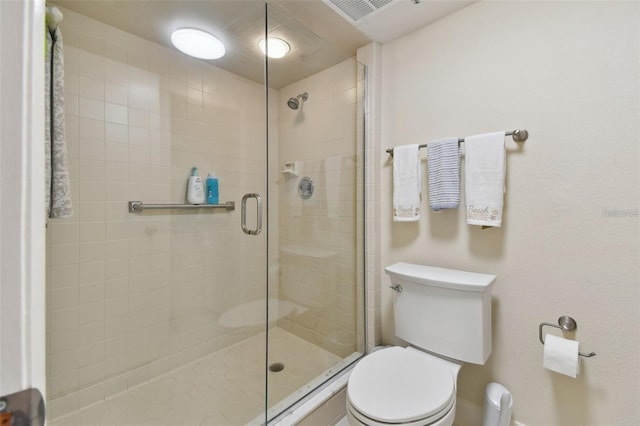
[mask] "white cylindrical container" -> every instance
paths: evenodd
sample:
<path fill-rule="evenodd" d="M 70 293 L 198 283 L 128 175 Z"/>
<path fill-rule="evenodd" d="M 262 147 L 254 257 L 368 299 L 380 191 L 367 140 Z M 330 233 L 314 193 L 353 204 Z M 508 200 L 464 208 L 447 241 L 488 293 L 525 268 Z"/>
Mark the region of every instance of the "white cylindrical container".
<path fill-rule="evenodd" d="M 487 385 L 486 389 L 484 405 L 484 415 L 483 426 L 509 426 L 511 422 L 511 417 L 513 402 L 510 392 L 503 386 L 497 383 L 493 382 Z"/>

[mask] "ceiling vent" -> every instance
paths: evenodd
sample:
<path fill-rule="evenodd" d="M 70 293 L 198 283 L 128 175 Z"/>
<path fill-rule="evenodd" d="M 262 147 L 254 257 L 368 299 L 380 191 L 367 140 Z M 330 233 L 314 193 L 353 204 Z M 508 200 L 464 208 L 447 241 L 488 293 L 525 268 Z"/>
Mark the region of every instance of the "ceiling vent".
<path fill-rule="evenodd" d="M 383 7 L 393 2 L 395 0 L 325 0 L 325 3 L 329 4 L 334 9 L 340 12 L 343 17 L 347 18 L 354 24 L 369 15 L 376 12 Z"/>
<path fill-rule="evenodd" d="M 401 36 L 438 20 L 478 1 L 472 0 L 423 1 L 419 0 L 323 0 L 323 2 L 347 21 L 372 40 L 381 43 L 389 42 Z"/>

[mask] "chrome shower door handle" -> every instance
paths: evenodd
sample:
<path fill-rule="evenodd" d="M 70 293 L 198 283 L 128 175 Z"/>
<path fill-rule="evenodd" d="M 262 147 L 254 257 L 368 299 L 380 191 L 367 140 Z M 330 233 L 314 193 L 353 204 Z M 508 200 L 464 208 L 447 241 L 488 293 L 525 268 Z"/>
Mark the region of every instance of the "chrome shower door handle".
<path fill-rule="evenodd" d="M 241 203 L 241 225 L 243 232 L 249 235 L 257 235 L 261 233 L 262 227 L 262 200 L 260 195 L 256 193 L 248 193 L 243 196 Z M 256 198 L 257 208 L 256 229 L 248 229 L 246 223 L 246 206 L 248 198 Z"/>

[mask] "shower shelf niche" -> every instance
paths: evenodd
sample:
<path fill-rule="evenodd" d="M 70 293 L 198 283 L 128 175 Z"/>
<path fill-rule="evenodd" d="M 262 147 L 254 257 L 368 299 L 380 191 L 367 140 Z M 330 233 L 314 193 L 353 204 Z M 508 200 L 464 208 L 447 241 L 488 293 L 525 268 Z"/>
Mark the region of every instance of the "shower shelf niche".
<path fill-rule="evenodd" d="M 227 211 L 231 211 L 235 210 L 235 201 L 230 201 L 220 204 L 201 204 L 197 205 L 191 204 L 145 204 L 141 201 L 128 201 L 129 213 L 140 213 L 145 210 L 168 209 L 226 209 Z"/>

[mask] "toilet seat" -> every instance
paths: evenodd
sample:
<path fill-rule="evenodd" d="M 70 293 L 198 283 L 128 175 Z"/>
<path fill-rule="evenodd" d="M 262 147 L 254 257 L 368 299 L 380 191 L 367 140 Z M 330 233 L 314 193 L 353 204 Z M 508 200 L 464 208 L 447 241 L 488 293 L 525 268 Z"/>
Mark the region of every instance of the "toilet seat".
<path fill-rule="evenodd" d="M 350 376 L 347 389 L 348 404 L 353 416 L 364 424 L 391 424 L 423 425 L 433 423 L 447 414 L 455 404 L 455 379 L 452 371 L 438 359 L 422 352 L 398 347 L 390 347 L 375 352 L 362 359 L 354 368 Z"/>

